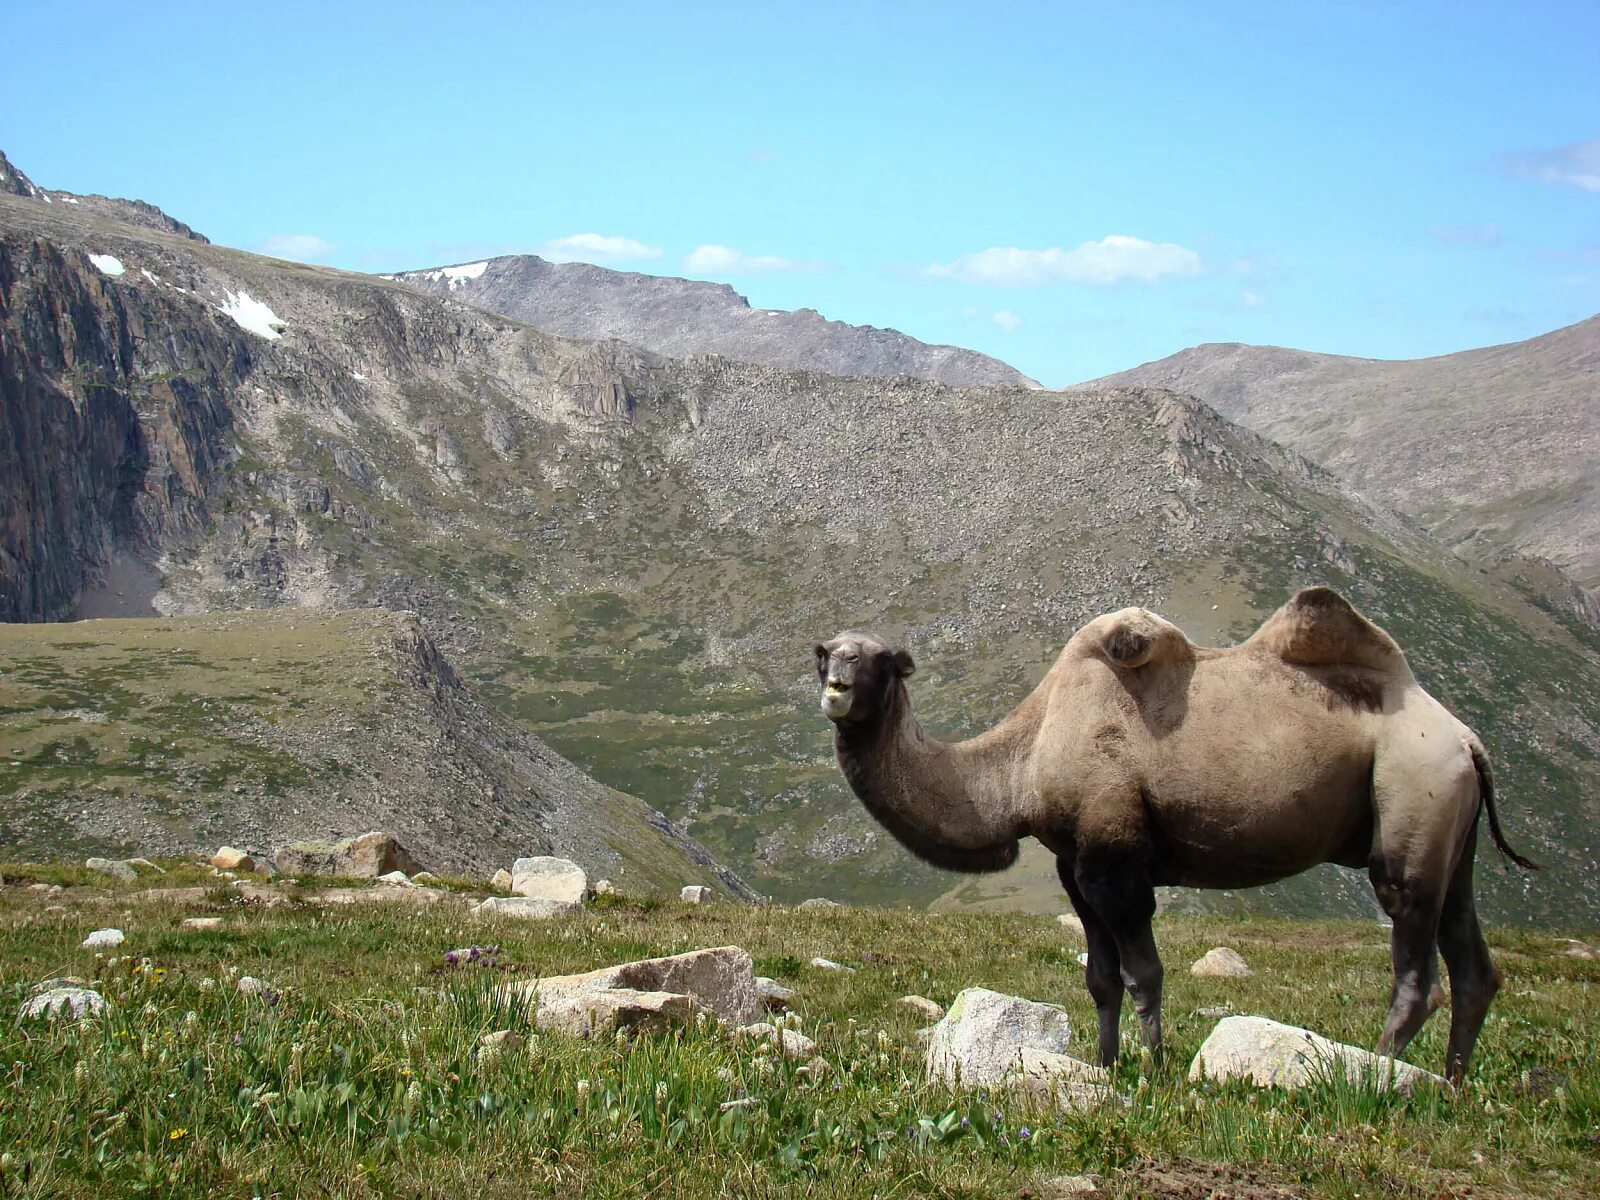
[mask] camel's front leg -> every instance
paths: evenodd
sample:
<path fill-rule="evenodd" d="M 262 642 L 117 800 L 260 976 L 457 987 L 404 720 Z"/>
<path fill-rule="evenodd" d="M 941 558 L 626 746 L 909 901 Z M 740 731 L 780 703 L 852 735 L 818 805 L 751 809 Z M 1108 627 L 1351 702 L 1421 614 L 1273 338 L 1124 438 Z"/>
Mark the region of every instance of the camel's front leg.
<path fill-rule="evenodd" d="M 1132 998 L 1146 1044 L 1154 1060 L 1159 1061 L 1162 1051 L 1161 1010 L 1163 970 L 1150 925 L 1155 911 L 1154 889 L 1142 864 L 1126 855 L 1091 850 L 1080 854 L 1074 869 L 1076 886 L 1089 906 L 1112 935 L 1117 953 L 1121 978 Z"/>
<path fill-rule="evenodd" d="M 1098 1026 L 1098 1044 L 1100 1064 L 1109 1068 L 1117 1060 L 1120 1040 L 1120 1018 L 1124 989 L 1117 943 L 1111 930 L 1087 902 L 1078 888 L 1070 858 L 1057 857 L 1058 875 L 1084 928 L 1089 960 L 1085 968 L 1085 982 L 1096 1007 Z"/>

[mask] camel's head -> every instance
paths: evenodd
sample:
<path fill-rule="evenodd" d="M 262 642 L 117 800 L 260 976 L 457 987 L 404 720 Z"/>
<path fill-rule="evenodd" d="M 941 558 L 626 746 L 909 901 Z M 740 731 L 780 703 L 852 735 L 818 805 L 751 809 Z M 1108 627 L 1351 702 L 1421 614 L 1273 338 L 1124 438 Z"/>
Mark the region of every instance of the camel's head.
<path fill-rule="evenodd" d="M 916 668 L 911 657 L 905 650 L 894 650 L 872 634 L 858 631 L 847 631 L 826 642 L 819 643 L 814 647 L 820 690 L 820 707 L 824 715 L 838 724 L 865 722 L 879 715 L 900 680 L 910 677 Z"/>

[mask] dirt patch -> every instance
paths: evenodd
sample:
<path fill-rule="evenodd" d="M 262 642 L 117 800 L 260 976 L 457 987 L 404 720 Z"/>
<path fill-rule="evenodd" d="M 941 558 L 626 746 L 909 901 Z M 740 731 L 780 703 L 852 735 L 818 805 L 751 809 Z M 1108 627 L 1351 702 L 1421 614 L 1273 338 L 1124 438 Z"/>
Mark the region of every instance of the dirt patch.
<path fill-rule="evenodd" d="M 1304 1200 L 1310 1194 L 1298 1187 L 1286 1184 L 1263 1172 L 1227 1164 L 1182 1160 L 1175 1162 L 1143 1161 L 1108 1180 L 1110 1194 L 1123 1197 L 1148 1197 L 1154 1200 Z"/>

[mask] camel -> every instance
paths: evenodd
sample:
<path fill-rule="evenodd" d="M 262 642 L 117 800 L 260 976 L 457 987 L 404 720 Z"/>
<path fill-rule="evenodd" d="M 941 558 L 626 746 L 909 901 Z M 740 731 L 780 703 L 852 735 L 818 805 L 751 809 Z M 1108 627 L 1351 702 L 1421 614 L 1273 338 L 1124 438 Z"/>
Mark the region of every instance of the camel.
<path fill-rule="evenodd" d="M 1445 1075 L 1461 1080 L 1500 979 L 1482 935 L 1473 898 L 1473 866 L 1480 810 L 1500 851 L 1523 868 L 1539 869 L 1510 848 L 1501 832 L 1488 757 L 1477 737 L 1417 683 L 1397 642 L 1328 587 L 1302 589 L 1241 645 L 1198 648 L 1174 625 L 1142 607 L 1101 615 L 1075 633 L 1039 686 L 998 725 L 968 740 L 947 745 L 925 733 L 912 713 L 906 682 L 914 672 L 912 656 L 863 631 L 848 631 L 815 647 L 821 710 L 834 723 L 837 759 L 848 784 L 873 817 L 915 855 L 945 869 L 987 873 L 1011 866 L 1024 836 L 1033 836 L 1056 856 L 1058 875 L 1084 927 L 1089 949 L 1085 981 L 1097 1010 L 1100 1062 L 1115 1062 L 1124 989 L 1131 996 L 1147 1048 L 1160 1059 L 1162 968 L 1151 927 L 1158 884 L 1232 890 L 1273 882 L 1326 862 L 1366 868 L 1379 903 L 1392 920 L 1393 992 L 1378 1051 L 1398 1057 L 1442 998 L 1436 959 L 1443 952 L 1453 998 Z"/>

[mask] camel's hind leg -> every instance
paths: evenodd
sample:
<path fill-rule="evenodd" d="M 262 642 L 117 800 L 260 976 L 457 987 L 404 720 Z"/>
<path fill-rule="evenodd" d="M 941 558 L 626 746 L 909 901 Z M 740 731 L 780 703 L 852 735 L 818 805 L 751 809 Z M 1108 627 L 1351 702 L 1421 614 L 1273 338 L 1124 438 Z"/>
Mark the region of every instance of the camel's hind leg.
<path fill-rule="evenodd" d="M 1075 880 L 1072 861 L 1064 857 L 1057 857 L 1058 875 L 1084 928 L 1089 960 L 1085 969 L 1085 983 L 1095 1004 L 1098 1023 L 1098 1045 L 1101 1065 L 1110 1067 L 1117 1058 L 1120 1039 L 1120 1018 L 1124 989 L 1116 940 L 1110 929 L 1085 899 Z"/>
<path fill-rule="evenodd" d="M 1446 1062 L 1446 1077 L 1458 1084 L 1464 1077 L 1488 1008 L 1500 985 L 1501 975 L 1492 962 L 1476 915 L 1473 888 L 1476 828 L 1469 835 L 1445 896 L 1440 927 L 1440 946 L 1449 973 L 1451 996 L 1451 1024 Z"/>
<path fill-rule="evenodd" d="M 1394 982 L 1387 1019 L 1377 1047 L 1379 1053 L 1399 1057 L 1442 998 L 1437 966 L 1440 902 L 1437 889 L 1420 880 L 1396 872 L 1380 859 L 1371 863 L 1370 872 L 1376 895 L 1393 923 L 1391 934 L 1391 954 Z"/>
<path fill-rule="evenodd" d="M 1162 1053 L 1161 1013 L 1163 970 L 1150 925 L 1156 908 L 1154 890 L 1140 861 L 1122 853 L 1081 853 L 1073 867 L 1077 888 L 1113 939 L 1121 980 L 1132 998 L 1145 1043 L 1154 1059 L 1159 1060 Z M 1116 1039 L 1110 1041 L 1110 1056 L 1102 1024 L 1101 1052 L 1103 1062 L 1115 1057 Z M 1094 963 L 1094 951 L 1091 947 L 1091 970 Z"/>

